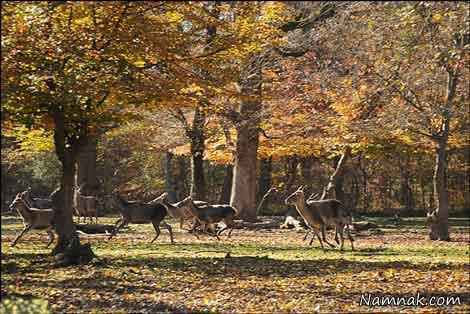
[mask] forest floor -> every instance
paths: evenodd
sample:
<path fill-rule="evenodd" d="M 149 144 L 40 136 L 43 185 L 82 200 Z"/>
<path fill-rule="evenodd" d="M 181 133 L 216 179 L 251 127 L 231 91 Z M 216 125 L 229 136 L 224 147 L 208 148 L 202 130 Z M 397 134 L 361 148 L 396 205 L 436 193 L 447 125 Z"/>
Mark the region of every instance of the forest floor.
<path fill-rule="evenodd" d="M 12 216 L 2 216 L 1 290 L 3 313 L 9 308 L 26 306 L 42 311 L 77 313 L 81 312 L 112 313 L 137 312 L 143 313 L 166 312 L 325 312 L 399 312 L 470 312 L 470 228 L 468 219 L 451 219 L 451 242 L 433 242 L 424 239 L 427 233 L 422 218 L 408 218 L 396 225 L 383 218 L 369 219 L 379 225 L 379 229 L 363 231 L 355 235 L 356 251 L 351 251 L 349 241 L 345 241 L 345 252 L 335 249 L 320 250 L 317 240 L 310 246 L 302 240 L 305 232 L 284 229 L 248 230 L 234 230 L 231 238 L 222 237 L 221 241 L 201 234 L 199 241 L 192 235 L 180 230 L 176 221 L 171 220 L 176 244 L 170 244 L 168 233 L 163 227 L 159 240 L 152 244 L 148 242 L 155 236 L 151 225 L 132 225 L 110 241 L 103 235 L 81 235 L 82 243 L 90 242 L 100 260 L 87 265 L 62 268 L 51 268 L 53 260 L 46 248 L 47 234 L 42 231 L 32 231 L 24 236 L 14 249 L 8 245 L 22 228 L 21 220 Z M 430 302 L 432 296 L 459 298 L 460 304 L 449 306 L 390 306 L 382 307 L 361 305 L 359 301 L 378 295 L 404 297 L 408 301 L 417 294 L 429 296 L 423 301 Z M 117 218 L 102 218 L 99 223 L 113 223 Z"/>

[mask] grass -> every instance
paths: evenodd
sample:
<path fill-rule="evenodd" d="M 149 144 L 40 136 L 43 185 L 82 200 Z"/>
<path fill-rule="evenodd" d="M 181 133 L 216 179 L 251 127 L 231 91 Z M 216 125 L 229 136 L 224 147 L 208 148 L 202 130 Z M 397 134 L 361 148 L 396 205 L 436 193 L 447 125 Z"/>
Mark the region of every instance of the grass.
<path fill-rule="evenodd" d="M 199 240 L 180 230 L 176 221 L 170 221 L 175 232 L 175 244 L 171 246 L 166 229 L 154 244 L 147 243 L 154 237 L 152 225 L 134 225 L 110 241 L 105 240 L 105 235 L 81 235 L 82 242 L 90 242 L 100 260 L 88 265 L 64 268 L 51 268 L 52 258 L 45 246 L 47 238 L 46 232 L 34 231 L 28 234 L 12 249 L 9 244 L 22 227 L 19 220 L 13 217 L 2 217 L 2 299 L 12 300 L 16 298 L 48 301 L 51 312 L 94 312 L 99 313 L 152 312 L 334 312 L 395 311 L 429 312 L 441 311 L 466 312 L 470 310 L 468 294 L 470 290 L 469 277 L 469 219 L 451 219 L 453 242 L 434 242 L 425 240 L 426 230 L 420 218 L 406 219 L 398 225 L 390 224 L 383 218 L 371 219 L 378 224 L 383 232 L 365 231 L 356 235 L 356 251 L 351 251 L 347 241 L 345 253 L 334 249 L 321 250 L 315 241 L 313 247 L 302 241 L 303 233 L 292 230 L 234 230 L 231 239 L 222 238 L 220 242 L 202 235 Z M 367 307 L 358 304 L 363 293 L 411 296 L 418 292 L 446 296 L 459 296 L 462 304 L 449 307 Z M 99 222 L 110 223 L 116 219 L 106 218 Z"/>

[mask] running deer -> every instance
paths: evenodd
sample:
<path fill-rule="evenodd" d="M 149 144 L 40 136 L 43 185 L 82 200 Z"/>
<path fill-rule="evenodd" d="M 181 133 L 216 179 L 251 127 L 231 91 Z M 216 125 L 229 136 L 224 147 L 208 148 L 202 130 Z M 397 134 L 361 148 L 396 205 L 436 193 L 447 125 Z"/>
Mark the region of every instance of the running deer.
<path fill-rule="evenodd" d="M 189 207 L 191 212 L 194 216 L 196 221 L 202 226 L 204 233 L 208 233 L 206 231 L 208 225 L 217 223 L 221 221 L 225 222 L 225 227 L 219 230 L 216 234 L 217 239 L 220 240 L 219 235 L 221 235 L 224 230 L 230 229 L 227 238 L 229 238 L 233 230 L 234 222 L 234 218 L 238 212 L 234 207 L 225 204 L 221 205 L 211 205 L 199 206 L 193 201 L 191 196 L 188 197 L 191 206 Z M 193 232 L 197 226 L 195 223 L 191 231 Z M 196 238 L 198 236 L 195 234 Z"/>
<path fill-rule="evenodd" d="M 73 203 L 74 205 L 76 215 L 79 217 L 79 223 L 82 216 L 85 223 L 87 216 L 93 223 L 93 215 L 95 218 L 95 222 L 98 223 L 97 212 L 97 200 L 95 196 L 86 196 L 81 194 L 81 186 L 75 186 L 74 189 Z"/>
<path fill-rule="evenodd" d="M 24 193 L 18 193 L 13 201 L 9 207 L 9 211 L 16 209 L 23 220 L 24 228 L 20 233 L 14 240 L 11 245 L 11 247 L 14 247 L 20 238 L 32 229 L 40 230 L 45 228 L 49 237 L 49 241 L 47 247 L 53 242 L 54 238 L 54 234 L 52 230 L 53 226 L 54 211 L 51 209 L 41 209 L 30 207 L 27 202 L 24 198 Z"/>
<path fill-rule="evenodd" d="M 195 219 L 190 207 L 191 207 L 191 198 L 187 197 L 179 202 L 173 204 L 168 202 L 167 197 L 166 199 L 167 194 L 165 194 L 163 198 L 160 199 L 160 201 L 167 209 L 169 215 L 174 218 L 179 218 L 180 222 L 180 229 L 183 229 L 183 225 L 185 220 Z M 206 202 L 202 201 L 193 201 L 196 206 L 205 206 L 210 205 Z"/>
<path fill-rule="evenodd" d="M 350 211 L 344 207 L 342 203 L 334 199 L 328 199 L 315 201 L 313 200 L 305 201 L 305 196 L 302 185 L 298 190 L 293 193 L 285 200 L 286 204 L 291 204 L 295 205 L 298 212 L 302 216 L 309 227 L 315 234 L 320 242 L 322 249 L 323 247 L 322 240 L 318 233 L 318 229 L 320 229 L 324 241 L 331 246 L 334 246 L 325 240 L 325 225 L 331 225 L 335 226 L 335 230 L 339 233 L 340 239 L 340 250 L 343 250 L 344 244 L 343 230 L 346 228 L 348 237 L 351 243 L 352 250 L 354 250 L 353 239 L 350 232 L 350 225 L 352 225 L 352 216 Z"/>
<path fill-rule="evenodd" d="M 121 198 L 118 192 L 115 195 L 115 200 L 118 208 L 121 214 L 121 218 L 115 223 L 115 228 L 108 240 L 112 238 L 118 231 L 129 223 L 138 224 L 152 223 L 156 233 L 155 238 L 150 242 L 152 243 L 160 236 L 160 229 L 159 227 L 160 223 L 169 231 L 171 243 L 174 243 L 172 230 L 170 225 L 163 221 L 167 214 L 167 210 L 165 206 L 159 203 L 152 204 L 136 201 L 127 201 Z"/>

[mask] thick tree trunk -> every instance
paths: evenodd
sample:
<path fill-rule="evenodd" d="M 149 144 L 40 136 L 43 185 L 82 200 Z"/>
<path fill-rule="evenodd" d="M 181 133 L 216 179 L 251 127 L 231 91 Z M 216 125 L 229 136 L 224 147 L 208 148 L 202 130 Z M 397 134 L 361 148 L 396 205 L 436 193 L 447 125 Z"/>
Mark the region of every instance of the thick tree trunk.
<path fill-rule="evenodd" d="M 204 173 L 203 161 L 205 146 L 205 141 L 204 126 L 206 118 L 200 107 L 196 107 L 194 117 L 191 135 L 191 192 L 190 192 L 193 197 L 198 200 L 206 200 L 206 185 Z"/>
<path fill-rule="evenodd" d="M 94 256 L 89 244 L 85 245 L 81 245 L 73 220 L 73 188 L 75 176 L 75 166 L 77 154 L 81 145 L 83 145 L 83 139 L 77 139 L 76 137 L 67 135 L 65 125 L 65 120 L 63 112 L 58 111 L 53 114 L 55 125 L 54 139 L 56 152 L 62 165 L 62 175 L 60 188 L 54 191 L 51 195 L 54 212 L 54 227 L 58 237 L 58 241 L 52 252 L 56 259 L 59 265 L 67 265 L 85 263 L 89 262 Z"/>
<path fill-rule="evenodd" d="M 299 158 L 295 155 L 291 156 L 286 157 L 284 168 L 285 172 L 285 190 L 290 194 L 293 189 L 293 185 L 297 178 L 297 170 L 299 163 Z"/>
<path fill-rule="evenodd" d="M 249 127 L 237 127 L 237 136 L 236 151 L 230 204 L 236 208 L 240 212 L 240 217 L 247 221 L 255 221 L 257 204 L 256 199 L 257 173 L 257 162 L 258 136 L 258 128 L 252 125 Z"/>
<path fill-rule="evenodd" d="M 257 155 L 259 140 L 259 131 L 262 107 L 261 88 L 261 60 L 258 56 L 254 56 L 251 61 L 244 70 L 240 81 L 241 93 L 243 97 L 239 112 L 240 120 L 236 124 L 237 137 L 231 198 L 230 204 L 238 209 L 240 217 L 248 221 L 256 221 L 257 217 L 256 211 L 257 165 Z"/>
<path fill-rule="evenodd" d="M 98 139 L 94 136 L 89 136 L 84 145 L 80 149 L 77 160 L 77 184 L 82 187 L 82 194 L 96 196 L 98 192 L 99 188 L 99 183 L 98 179 L 96 175 L 97 151 L 97 145 Z"/>
<path fill-rule="evenodd" d="M 233 165 L 229 164 L 225 166 L 225 172 L 223 184 L 219 202 L 222 204 L 228 204 L 230 201 L 231 189 L 233 177 Z"/>
<path fill-rule="evenodd" d="M 285 173 L 285 190 L 288 194 L 292 193 L 293 187 L 292 187 L 297 178 L 297 170 L 299 163 L 299 158 L 295 155 L 291 156 L 288 156 L 285 161 L 285 167 L 284 165 Z M 286 205 L 288 206 L 286 216 L 291 216 L 295 217 L 299 216 L 298 212 L 295 207 L 296 206 L 290 205 Z M 287 195 L 284 196 L 287 197 Z"/>
<path fill-rule="evenodd" d="M 446 150 L 447 146 L 447 138 L 442 138 L 437 142 L 436 153 L 436 160 L 433 180 L 434 192 L 434 200 L 436 208 L 428 217 L 430 224 L 430 229 L 429 238 L 432 240 L 441 240 L 446 241 L 450 240 L 448 219 L 449 213 L 449 199 L 447 187 L 447 154 Z"/>
<path fill-rule="evenodd" d="M 171 152 L 167 151 L 164 158 L 164 162 L 165 182 L 165 190 L 168 195 L 168 200 L 173 203 L 176 202 L 176 191 L 174 179 L 173 168 L 173 155 Z"/>
<path fill-rule="evenodd" d="M 360 170 L 362 174 L 363 185 L 362 188 L 363 193 L 362 193 L 364 198 L 363 201 L 363 207 L 366 212 L 369 208 L 369 204 L 368 185 L 368 176 L 366 166 L 362 157 L 362 155 L 359 163 L 360 169 Z"/>
<path fill-rule="evenodd" d="M 54 254 L 63 253 L 68 245 L 76 238 L 78 238 L 72 217 L 73 211 L 72 207 L 73 199 L 73 190 L 75 170 L 75 163 L 71 152 L 65 151 L 62 163 L 62 173 L 60 189 L 53 192 L 51 196 L 55 213 L 55 229 L 58 235 L 58 242 L 54 250 Z"/>
<path fill-rule="evenodd" d="M 175 184 L 176 194 L 177 200 L 180 200 L 188 196 L 189 187 L 188 180 L 188 171 L 189 167 L 186 156 L 178 156 L 177 159 L 177 175 L 175 176 L 176 180 Z"/>
<path fill-rule="evenodd" d="M 307 186 L 311 185 L 312 181 L 312 167 L 315 159 L 312 155 L 307 157 L 303 157 L 300 162 L 300 169 L 302 180 L 303 186 Z M 308 195 L 311 191 L 306 189 Z"/>
<path fill-rule="evenodd" d="M 413 192 L 410 186 L 410 179 L 409 160 L 409 156 L 405 156 L 403 161 L 400 156 L 398 156 L 399 160 L 399 166 L 401 174 L 400 187 L 400 200 L 406 211 L 410 211 L 414 208 L 414 203 Z"/>

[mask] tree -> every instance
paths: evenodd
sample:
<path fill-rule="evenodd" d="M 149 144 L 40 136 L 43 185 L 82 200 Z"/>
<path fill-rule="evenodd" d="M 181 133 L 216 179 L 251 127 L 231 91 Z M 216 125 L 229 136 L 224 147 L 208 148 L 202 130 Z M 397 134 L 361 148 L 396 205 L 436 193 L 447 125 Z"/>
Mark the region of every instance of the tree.
<path fill-rule="evenodd" d="M 292 89 L 307 81 L 313 82 L 303 88 L 304 99 L 313 98 L 316 103 L 309 118 L 317 118 L 319 107 L 323 109 L 323 121 L 330 121 L 327 131 L 331 134 L 328 138 L 331 143 L 350 144 L 353 149 L 365 151 L 371 147 L 392 141 L 398 146 L 435 151 L 434 194 L 436 209 L 431 212 L 428 219 L 431 224 L 430 239 L 448 240 L 448 192 L 446 186 L 446 174 L 449 139 L 462 137 L 468 115 L 464 109 L 468 101 L 468 89 L 465 85 L 470 71 L 463 65 L 468 61 L 469 35 L 465 27 L 468 22 L 468 11 L 464 3 L 384 3 L 374 4 L 370 2 L 331 4 L 313 4 L 306 6 L 299 2 L 293 5 L 304 11 L 305 18 L 286 26 L 290 29 L 302 28 L 297 49 L 284 49 L 281 53 L 303 58 L 303 73 L 289 72 L 294 79 L 285 89 Z M 316 23 L 323 17 L 328 19 L 323 23 Z M 315 31 L 310 31 L 315 24 Z"/>
<path fill-rule="evenodd" d="M 361 35 L 375 42 L 368 45 L 373 48 L 374 53 L 362 51 L 357 53 L 360 64 L 367 67 L 364 73 L 356 83 L 363 90 L 353 103 L 366 105 L 368 112 L 377 111 L 377 115 L 370 115 L 377 128 L 385 123 L 393 127 L 396 137 L 411 136 L 419 141 L 423 141 L 435 151 L 434 188 L 435 209 L 429 213 L 430 229 L 430 240 L 449 240 L 448 215 L 449 204 L 446 178 L 449 137 L 458 135 L 461 131 L 461 122 L 466 118 L 465 105 L 468 101 L 469 94 L 465 83 L 469 76 L 469 71 L 464 65 L 468 59 L 469 37 L 465 27 L 468 20 L 468 12 L 462 3 L 446 4 L 421 4 L 410 5 L 386 6 L 368 18 L 370 31 L 366 31 Z M 379 32 L 385 40 L 381 48 L 377 47 L 380 42 L 379 38 L 368 37 Z M 361 87 L 360 83 L 368 85 L 367 92 Z M 391 25 L 388 32 L 383 25 Z M 390 104 L 385 103 L 384 99 L 391 99 Z M 371 79 L 376 79 L 375 83 L 371 84 Z M 367 119 L 367 114 L 363 115 L 363 119 Z M 380 24 L 374 21 L 380 19 Z M 416 59 L 423 60 L 417 63 Z M 384 19 L 386 13 L 388 18 Z"/>
<path fill-rule="evenodd" d="M 123 3 L 69 2 L 61 3 L 41 2 L 15 3 L 2 4 L 2 103 L 3 119 L 30 127 L 42 127 L 53 132 L 56 153 L 62 165 L 61 187 L 52 195 L 56 216 L 55 228 L 59 238 L 53 253 L 62 255 L 64 264 L 80 262 L 83 258 L 88 261 L 92 255 L 91 250 L 86 251 L 80 244 L 72 218 L 72 194 L 77 156 L 90 138 L 96 135 L 97 126 L 120 120 L 125 106 L 121 99 L 134 99 L 133 104 L 145 101 L 145 93 L 127 94 L 130 89 L 146 82 L 139 80 L 145 70 L 141 60 L 158 58 L 174 60 L 175 52 L 170 45 L 162 44 L 172 40 L 176 46 L 181 33 L 178 28 L 180 21 L 176 6 L 172 3 Z M 160 30 L 150 34 L 148 28 Z M 161 98 L 167 96 L 162 93 Z"/>

